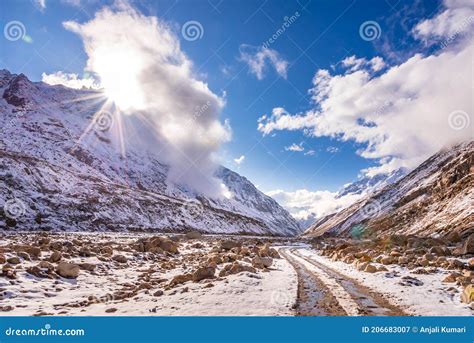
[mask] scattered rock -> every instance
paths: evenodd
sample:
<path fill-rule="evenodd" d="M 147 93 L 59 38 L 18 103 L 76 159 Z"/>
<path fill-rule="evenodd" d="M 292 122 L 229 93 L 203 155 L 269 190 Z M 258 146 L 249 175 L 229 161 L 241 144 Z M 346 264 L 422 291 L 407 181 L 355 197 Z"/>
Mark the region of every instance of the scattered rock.
<path fill-rule="evenodd" d="M 408 276 L 405 276 L 400 279 L 403 280 L 399 282 L 400 285 L 407 286 L 422 286 L 423 284 L 424 283 L 420 280 L 416 278 Z"/>
<path fill-rule="evenodd" d="M 471 234 L 466 240 L 464 243 L 462 253 L 465 254 L 474 254 L 474 234 Z"/>
<path fill-rule="evenodd" d="M 203 235 L 201 235 L 203 234 L 197 231 L 190 231 L 192 232 L 187 232 L 185 235 L 186 238 L 189 239 L 201 239 Z"/>
<path fill-rule="evenodd" d="M 214 278 L 215 274 L 215 268 L 213 267 L 201 267 L 194 272 L 192 278 L 194 282 L 198 282 L 204 279 L 207 279 Z"/>
<path fill-rule="evenodd" d="M 153 296 L 154 296 L 158 297 L 163 295 L 165 293 L 161 290 L 159 290 L 155 292 L 154 291 Z"/>
<path fill-rule="evenodd" d="M 259 269 L 262 269 L 271 267 L 273 260 L 271 257 L 263 257 L 257 256 L 252 259 L 252 266 Z"/>
<path fill-rule="evenodd" d="M 56 250 L 57 251 L 52 251 L 54 252 L 50 255 L 49 260 L 50 262 L 55 263 L 59 262 L 61 260 L 62 256 L 61 252 Z"/>
<path fill-rule="evenodd" d="M 65 278 L 77 278 L 79 274 L 80 270 L 79 266 L 73 263 L 64 262 L 60 262 L 56 268 L 56 272 L 61 276 Z"/>
<path fill-rule="evenodd" d="M 127 263 L 128 259 L 123 255 L 115 255 L 111 258 L 115 261 L 119 263 Z"/>
<path fill-rule="evenodd" d="M 378 271 L 376 267 L 375 266 L 371 264 L 367 264 L 367 265 L 364 270 L 366 272 L 370 273 L 374 273 Z"/>
<path fill-rule="evenodd" d="M 474 285 L 471 284 L 464 288 L 464 289 L 462 293 L 461 294 L 461 300 L 462 302 L 470 304 L 470 303 L 474 302 Z"/>
<path fill-rule="evenodd" d="M 12 265 L 20 264 L 21 262 L 20 258 L 16 256 L 12 257 L 11 257 L 7 259 L 7 263 L 11 264 Z"/>
<path fill-rule="evenodd" d="M 31 258 L 29 254 L 23 251 L 21 251 L 17 253 L 18 257 L 22 258 L 22 259 L 27 261 L 31 261 Z"/>
<path fill-rule="evenodd" d="M 461 276 L 461 274 L 454 272 L 455 273 L 451 273 L 446 276 L 443 280 L 443 282 L 451 283 L 452 282 L 456 282 L 456 279 Z"/>
<path fill-rule="evenodd" d="M 231 240 L 225 240 L 220 242 L 219 247 L 224 250 L 230 250 L 233 248 L 237 247 L 241 247 L 242 244 L 239 242 L 238 242 Z"/>
<path fill-rule="evenodd" d="M 80 263 L 79 265 L 80 269 L 85 270 L 91 272 L 95 270 L 96 266 L 95 264 L 89 263 Z"/>
<path fill-rule="evenodd" d="M 174 277 L 173 278 L 170 282 L 170 286 L 173 286 L 184 283 L 193 279 L 193 274 L 189 274 L 189 273 L 187 274 L 181 274 Z"/>

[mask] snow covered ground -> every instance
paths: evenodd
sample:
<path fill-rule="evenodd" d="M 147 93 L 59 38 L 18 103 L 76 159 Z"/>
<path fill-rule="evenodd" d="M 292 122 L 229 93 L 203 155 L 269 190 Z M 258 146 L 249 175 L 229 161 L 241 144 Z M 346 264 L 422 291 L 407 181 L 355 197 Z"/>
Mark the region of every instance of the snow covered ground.
<path fill-rule="evenodd" d="M 473 311 L 469 309 L 467 304 L 461 303 L 459 295 L 461 288 L 451 284 L 442 283 L 443 275 L 438 273 L 425 275 L 421 274 L 414 275 L 406 268 L 400 266 L 394 265 L 385 266 L 390 272 L 368 273 L 359 271 L 352 265 L 339 261 L 333 261 L 326 257 L 318 255 L 314 250 L 310 250 L 302 247 L 298 252 L 348 277 L 352 278 L 374 290 L 383 294 L 390 302 L 402 306 L 410 314 L 424 316 L 473 316 Z M 420 286 L 404 286 L 399 283 L 402 276 L 408 276 L 415 277 L 424 283 Z M 448 290 L 453 287 L 457 288 L 458 292 Z M 399 276 L 388 277 L 385 275 L 397 275 Z"/>
<path fill-rule="evenodd" d="M 296 300 L 297 290 L 297 278 L 291 265 L 283 258 L 273 259 L 273 265 L 267 270 L 260 270 L 256 273 L 246 272 L 194 282 L 189 281 L 169 289 L 165 287 L 173 277 L 195 268 L 189 262 L 195 253 L 207 253 L 217 240 L 212 237 L 211 242 L 195 240 L 180 242 L 180 257 L 169 259 L 176 267 L 169 270 L 160 269 L 156 260 L 148 260 L 132 252 L 119 252 L 128 259 L 127 265 L 105 262 L 97 257 L 74 257 L 68 260 L 77 264 L 86 262 L 96 265 L 96 270 L 92 272 L 81 271 L 77 279 L 56 278 L 52 279 L 36 277 L 27 273 L 24 269 L 38 264 L 38 261 L 22 261 L 16 281 L 0 277 L 0 307 L 12 306 L 13 310 L 1 313 L 4 315 L 18 316 L 27 315 L 76 315 L 99 316 L 108 315 L 139 316 L 166 316 L 170 315 L 189 316 L 269 316 L 292 315 L 292 307 Z M 151 289 L 143 288 L 134 297 L 123 299 L 115 299 L 113 294 L 124 287 L 136 288 L 143 284 L 143 273 L 151 274 L 151 281 L 162 279 L 167 280 Z M 108 239 L 116 243 L 127 243 L 136 239 L 138 235 L 120 234 L 109 234 L 104 238 L 90 233 L 68 235 L 69 240 L 79 237 L 85 241 L 92 239 L 99 241 Z M 95 303 L 83 305 L 90 298 L 96 299 Z M 163 290 L 163 295 L 159 296 L 154 295 L 157 290 Z M 198 242 L 204 246 L 197 248 L 192 246 Z M 223 268 L 220 264 L 216 273 Z"/>

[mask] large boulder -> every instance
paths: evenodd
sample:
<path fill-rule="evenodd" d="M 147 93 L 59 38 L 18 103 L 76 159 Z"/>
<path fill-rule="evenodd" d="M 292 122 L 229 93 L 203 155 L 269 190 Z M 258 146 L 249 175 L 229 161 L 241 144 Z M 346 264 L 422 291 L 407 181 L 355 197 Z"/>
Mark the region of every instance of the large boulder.
<path fill-rule="evenodd" d="M 471 234 L 466 240 L 464 243 L 462 253 L 465 254 L 474 254 L 474 234 Z"/>
<path fill-rule="evenodd" d="M 474 302 L 474 286 L 471 284 L 464 289 L 461 295 L 461 300 L 462 302 L 470 304 L 472 302 Z"/>
<path fill-rule="evenodd" d="M 79 266 L 73 263 L 64 262 L 60 262 L 56 268 L 56 272 L 61 276 L 65 278 L 77 278 L 79 274 L 80 270 Z"/>
<path fill-rule="evenodd" d="M 242 244 L 239 242 L 231 240 L 225 240 L 220 242 L 219 247 L 224 250 L 231 250 L 232 248 L 241 247 Z"/>
<path fill-rule="evenodd" d="M 168 252 L 173 254 L 178 253 L 178 243 L 166 237 L 158 236 L 153 236 L 155 237 L 145 238 L 140 239 L 132 245 L 134 249 L 140 252 L 150 252 L 155 253 Z"/>
<path fill-rule="evenodd" d="M 273 260 L 271 257 L 263 257 L 257 256 L 252 259 L 252 266 L 259 269 L 262 269 L 271 267 Z"/>
<path fill-rule="evenodd" d="M 193 274 L 187 273 L 189 274 L 181 274 L 176 276 L 171 280 L 169 285 L 172 286 L 176 286 L 176 285 L 184 283 L 193 279 Z"/>
<path fill-rule="evenodd" d="M 207 279 L 214 278 L 215 273 L 216 269 L 213 267 L 209 266 L 207 267 L 202 267 L 197 269 L 193 274 L 193 280 L 194 282 L 198 282 L 204 279 Z"/>
<path fill-rule="evenodd" d="M 186 238 L 189 239 L 198 239 L 202 238 L 202 233 L 201 233 L 197 231 L 190 231 L 192 232 L 187 232 L 185 235 Z"/>
<path fill-rule="evenodd" d="M 127 263 L 128 260 L 126 256 L 122 255 L 118 254 L 120 255 L 115 255 L 111 258 L 115 261 L 119 263 Z"/>

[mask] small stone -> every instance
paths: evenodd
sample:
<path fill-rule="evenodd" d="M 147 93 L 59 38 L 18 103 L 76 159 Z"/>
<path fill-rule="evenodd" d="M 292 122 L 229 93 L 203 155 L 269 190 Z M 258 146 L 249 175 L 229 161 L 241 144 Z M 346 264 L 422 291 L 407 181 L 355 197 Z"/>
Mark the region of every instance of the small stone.
<path fill-rule="evenodd" d="M 80 270 L 79 266 L 75 264 L 66 262 L 60 262 L 56 268 L 56 272 L 61 276 L 65 278 L 77 278 L 79 274 Z"/>
<path fill-rule="evenodd" d="M 373 273 L 377 272 L 377 268 L 373 265 L 372 264 L 368 264 L 365 268 L 365 270 L 364 271 L 369 273 Z"/>
<path fill-rule="evenodd" d="M 190 231 L 192 232 L 187 232 L 185 235 L 186 238 L 189 239 L 201 239 L 202 237 L 202 233 L 201 233 L 197 231 Z"/>
<path fill-rule="evenodd" d="M 49 260 L 50 262 L 55 263 L 59 262 L 61 260 L 62 256 L 61 252 L 56 250 L 57 251 L 52 251 L 54 252 L 50 255 Z"/>
<path fill-rule="evenodd" d="M 215 272 L 215 268 L 213 267 L 202 267 L 198 269 L 193 273 L 193 280 L 194 282 L 198 282 L 204 279 L 214 278 Z"/>
<path fill-rule="evenodd" d="M 119 263 L 127 263 L 128 259 L 123 255 L 116 255 L 112 257 L 113 260 Z"/>
<path fill-rule="evenodd" d="M 471 284 L 464 288 L 464 289 L 462 293 L 461 294 L 461 300 L 462 302 L 470 304 L 470 303 L 474 302 L 474 285 Z"/>
<path fill-rule="evenodd" d="M 154 291 L 153 296 L 154 296 L 158 297 L 163 295 L 164 294 L 163 290 L 159 290 L 155 292 Z"/>
<path fill-rule="evenodd" d="M 15 256 L 13 257 L 11 257 L 7 259 L 7 261 L 8 263 L 13 265 L 20 264 L 21 262 L 20 258 Z"/>

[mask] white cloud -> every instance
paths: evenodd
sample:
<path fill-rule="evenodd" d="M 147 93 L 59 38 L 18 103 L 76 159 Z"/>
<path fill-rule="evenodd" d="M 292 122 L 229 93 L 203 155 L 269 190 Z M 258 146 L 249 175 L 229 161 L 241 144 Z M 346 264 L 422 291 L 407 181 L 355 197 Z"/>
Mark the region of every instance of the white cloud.
<path fill-rule="evenodd" d="M 306 112 L 292 115 L 282 108 L 275 108 L 270 116 L 263 117 L 258 123 L 258 128 L 265 136 L 276 130 L 301 130 L 308 135 L 317 137 L 328 136 L 344 141 L 352 140 L 365 146 L 357 152 L 363 157 L 378 160 L 381 165 L 364 170 L 369 176 L 392 171 L 400 167 L 413 168 L 433 153 L 446 146 L 462 140 L 473 139 L 472 119 L 470 124 L 454 130 L 449 115 L 455 111 L 463 111 L 472 118 L 473 113 L 472 90 L 472 76 L 469 72 L 472 63 L 473 49 L 467 38 L 438 54 L 429 56 L 415 55 L 399 65 L 392 66 L 380 75 L 374 76 L 373 68 L 365 67 L 339 75 L 331 75 L 328 70 L 317 70 L 313 80 L 313 87 L 310 91 L 315 105 L 313 109 Z M 431 19 L 430 25 L 426 24 L 423 33 L 450 34 L 454 24 L 450 20 L 461 20 L 462 16 L 445 15 L 448 10 Z M 471 12 L 456 6 L 456 11 L 467 15 Z M 459 6 L 468 2 L 453 2 L 449 1 L 445 4 L 454 3 Z M 355 58 L 350 64 L 357 65 Z"/>
<path fill-rule="evenodd" d="M 316 154 L 316 151 L 314 150 L 309 150 L 303 154 L 306 156 L 312 156 Z"/>
<path fill-rule="evenodd" d="M 362 195 L 349 194 L 341 197 L 337 197 L 337 192 L 323 191 L 315 191 L 313 192 L 306 189 L 300 189 L 293 192 L 289 192 L 281 190 L 276 190 L 265 193 L 272 197 L 291 213 L 294 218 L 298 220 L 305 220 L 313 216 L 316 218 L 320 218 L 324 216 L 340 210 L 350 205 L 364 196 Z"/>
<path fill-rule="evenodd" d="M 244 44 L 240 46 L 240 59 L 248 64 L 250 71 L 260 80 L 264 79 L 266 68 L 267 70 L 267 64 L 270 64 L 280 76 L 286 79 L 287 75 L 288 62 L 282 58 L 280 56 L 278 52 L 272 49 L 261 47 L 255 47 Z"/>
<path fill-rule="evenodd" d="M 386 65 L 382 57 L 376 56 L 369 61 L 370 67 L 371 65 L 372 70 L 376 72 L 382 70 Z"/>
<path fill-rule="evenodd" d="M 42 11 L 46 9 L 46 0 L 34 0 L 34 4 Z"/>
<path fill-rule="evenodd" d="M 84 24 L 71 21 L 63 23 L 65 28 L 74 32 L 82 38 L 88 58 L 86 70 L 98 76 L 106 94 L 115 95 L 114 99 L 122 110 L 130 113 L 137 123 L 144 122 L 143 127 L 151 128 L 154 139 L 148 146 L 158 152 L 165 163 L 170 164 L 169 181 L 188 185 L 192 189 L 211 195 L 222 195 L 221 183 L 212 176 L 217 166 L 215 155 L 222 144 L 230 139 L 231 132 L 228 123 L 221 123 L 219 119 L 220 112 L 225 104 L 225 100 L 212 92 L 207 84 L 197 79 L 191 62 L 181 49 L 179 40 L 167 24 L 155 17 L 143 15 L 122 0 L 111 7 L 105 7 L 95 14 L 94 18 Z"/>
<path fill-rule="evenodd" d="M 245 158 L 245 157 L 246 156 L 242 155 L 239 157 L 234 159 L 233 161 L 238 165 L 242 164 L 244 162 Z"/>
<path fill-rule="evenodd" d="M 287 151 L 301 152 L 305 150 L 303 146 L 303 143 L 298 144 L 294 143 L 293 144 L 284 148 L 286 152 Z"/>
<path fill-rule="evenodd" d="M 343 67 L 347 68 L 347 72 L 354 72 L 361 69 L 365 67 L 370 67 L 374 72 L 379 71 L 383 69 L 386 65 L 382 57 L 377 56 L 368 61 L 366 58 L 357 58 L 354 54 L 353 56 L 347 57 L 341 61 Z"/>
<path fill-rule="evenodd" d="M 335 153 L 339 152 L 339 148 L 331 146 L 327 147 L 326 151 L 330 153 Z"/>
<path fill-rule="evenodd" d="M 100 87 L 95 79 L 89 76 L 84 78 L 80 78 L 78 74 L 72 73 L 66 73 L 59 71 L 51 74 L 42 73 L 42 81 L 48 84 L 53 85 L 62 85 L 67 87 L 76 89 L 80 89 L 84 87 L 87 88 L 92 88 L 96 89 Z"/>
<path fill-rule="evenodd" d="M 425 40 L 429 40 L 438 37 L 447 37 L 460 34 L 464 32 L 468 32 L 474 22 L 474 2 L 470 0 L 445 0 L 444 3 L 446 9 L 438 15 L 433 18 L 425 20 L 416 25 L 413 30 L 415 37 Z"/>

